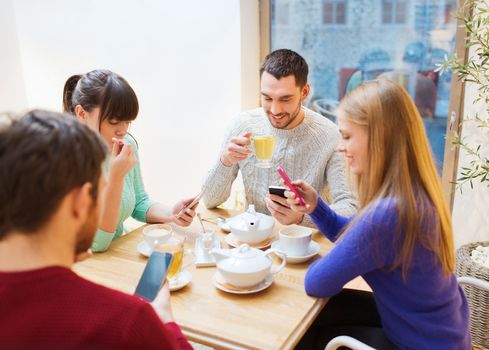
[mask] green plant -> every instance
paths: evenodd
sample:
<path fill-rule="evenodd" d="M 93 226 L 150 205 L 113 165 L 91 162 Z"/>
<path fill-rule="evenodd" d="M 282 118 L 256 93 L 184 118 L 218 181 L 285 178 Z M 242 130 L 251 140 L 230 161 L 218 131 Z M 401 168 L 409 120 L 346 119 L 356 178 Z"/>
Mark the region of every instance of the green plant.
<path fill-rule="evenodd" d="M 459 10 L 455 17 L 460 20 L 467 33 L 465 47 L 469 49 L 469 56 L 465 63 L 455 54 L 451 57 L 446 57 L 444 62 L 436 69 L 442 72 L 450 70 L 454 71 L 460 81 L 476 85 L 477 93 L 472 102 L 484 106 L 482 115 L 478 113 L 463 117 L 463 123 L 474 123 L 477 128 L 486 132 L 489 140 L 489 21 L 489 2 L 485 0 L 470 0 L 459 6 Z M 469 157 L 469 165 L 462 167 L 456 184 L 461 190 L 463 185 L 469 182 L 472 189 L 475 180 L 489 184 L 489 159 L 484 151 L 484 146 L 480 144 L 476 145 L 470 143 L 456 133 L 454 143 L 467 153 Z"/>

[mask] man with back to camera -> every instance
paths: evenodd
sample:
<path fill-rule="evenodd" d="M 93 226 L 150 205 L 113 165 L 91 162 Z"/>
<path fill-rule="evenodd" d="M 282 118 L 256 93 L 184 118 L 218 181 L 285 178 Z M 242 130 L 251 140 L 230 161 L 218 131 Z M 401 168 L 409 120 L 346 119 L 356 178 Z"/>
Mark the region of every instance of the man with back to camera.
<path fill-rule="evenodd" d="M 328 189 L 332 198 L 332 208 L 339 213 L 348 216 L 355 212 L 357 204 L 345 175 L 345 159 L 336 149 L 340 135 L 337 127 L 333 122 L 303 106 L 302 102 L 309 96 L 310 87 L 307 82 L 308 66 L 304 58 L 295 52 L 287 49 L 280 49 L 269 54 L 265 59 L 260 69 L 262 103 L 263 107 L 244 112 L 232 121 L 226 133 L 220 155 L 214 166 L 209 172 L 203 186 L 205 193 L 203 199 L 207 208 L 217 207 L 229 197 L 233 181 L 241 169 L 246 195 L 247 203 L 255 205 L 257 211 L 267 214 L 271 213 L 282 224 L 298 224 L 314 226 L 309 216 L 292 211 L 283 197 L 268 194 L 268 186 L 282 184 L 276 168 L 279 164 L 292 180 L 301 179 L 310 183 L 321 194 L 327 197 Z M 276 143 L 271 168 L 261 169 L 255 167 L 256 157 L 250 150 L 251 136 L 263 131 L 268 132 L 275 136 Z"/>
<path fill-rule="evenodd" d="M 52 112 L 32 111 L 17 120 L 0 116 L 0 345 L 3 349 L 101 349 L 192 349 L 172 317 L 167 284 L 162 288 L 152 305 L 138 298 L 90 282 L 76 275 L 71 269 L 72 264 L 89 250 L 98 225 L 99 200 L 105 181 L 101 168 L 107 152 L 103 140 L 86 126 L 67 116 Z"/>

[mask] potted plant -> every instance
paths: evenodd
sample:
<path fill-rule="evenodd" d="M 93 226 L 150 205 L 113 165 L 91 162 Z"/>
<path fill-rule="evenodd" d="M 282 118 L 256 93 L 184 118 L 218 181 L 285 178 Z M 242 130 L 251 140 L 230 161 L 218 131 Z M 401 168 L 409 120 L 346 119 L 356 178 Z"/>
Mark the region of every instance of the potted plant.
<path fill-rule="evenodd" d="M 457 74 L 458 79 L 465 83 L 474 84 L 477 89 L 477 93 L 472 102 L 483 106 L 483 115 L 478 113 L 464 117 L 463 124 L 472 124 L 489 136 L 489 22 L 489 2 L 482 0 L 471 0 L 464 3 L 456 16 L 462 23 L 466 30 L 466 47 L 470 49 L 470 54 L 465 63 L 461 61 L 456 54 L 446 59 L 437 69 L 442 72 L 452 70 Z M 457 182 L 458 188 L 462 188 L 467 181 L 473 189 L 473 181 L 487 182 L 489 187 L 489 158 L 482 144 L 472 144 L 463 139 L 460 135 L 455 135 L 455 142 L 470 158 L 469 165 L 462 167 Z"/>

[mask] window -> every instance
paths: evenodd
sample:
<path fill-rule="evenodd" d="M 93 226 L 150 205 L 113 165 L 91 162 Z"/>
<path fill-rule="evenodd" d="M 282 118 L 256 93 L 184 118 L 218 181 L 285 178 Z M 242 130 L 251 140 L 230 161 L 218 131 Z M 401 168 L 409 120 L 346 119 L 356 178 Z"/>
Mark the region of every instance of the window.
<path fill-rule="evenodd" d="M 407 17 L 407 7 L 406 0 L 382 0 L 382 24 L 405 24 Z"/>
<path fill-rule="evenodd" d="M 330 25 L 337 24 L 346 24 L 346 18 L 347 0 L 323 0 L 323 14 L 322 23 Z"/>
<path fill-rule="evenodd" d="M 451 95 L 451 74 L 440 75 L 435 71 L 436 65 L 440 63 L 446 55 L 450 56 L 454 52 L 455 34 L 457 27 L 454 20 L 446 24 L 446 9 L 456 10 L 457 0 L 360 0 L 350 1 L 328 0 L 286 0 L 289 5 L 288 24 L 285 28 L 277 23 L 278 17 L 270 17 L 270 50 L 286 47 L 298 52 L 309 62 L 309 81 L 314 91 L 306 105 L 329 118 L 334 119 L 334 108 L 345 94 L 364 81 L 374 79 L 380 75 L 396 81 L 405 87 L 412 97 L 423 119 L 435 158 L 440 171 L 443 165 L 445 144 L 445 135 Z M 271 6 L 281 4 L 285 0 L 270 0 Z M 389 26 L 389 31 L 378 27 L 382 24 Z"/>
<path fill-rule="evenodd" d="M 279 25 L 288 25 L 289 23 L 289 5 L 288 1 L 281 0 L 283 1 L 276 1 L 272 2 L 271 11 L 271 15 L 274 22 L 275 23 Z"/>

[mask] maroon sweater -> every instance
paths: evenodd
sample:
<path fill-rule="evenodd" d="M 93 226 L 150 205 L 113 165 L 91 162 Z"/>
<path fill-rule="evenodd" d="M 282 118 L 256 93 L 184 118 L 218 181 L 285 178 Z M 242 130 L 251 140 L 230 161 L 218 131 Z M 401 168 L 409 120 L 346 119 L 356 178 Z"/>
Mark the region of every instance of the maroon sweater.
<path fill-rule="evenodd" d="M 42 269 L 11 273 L 0 272 L 0 348 L 7 349 L 192 349 L 178 327 L 175 323 L 162 323 L 150 304 L 137 298 L 90 282 L 80 277 L 65 267 L 49 267 Z"/>

